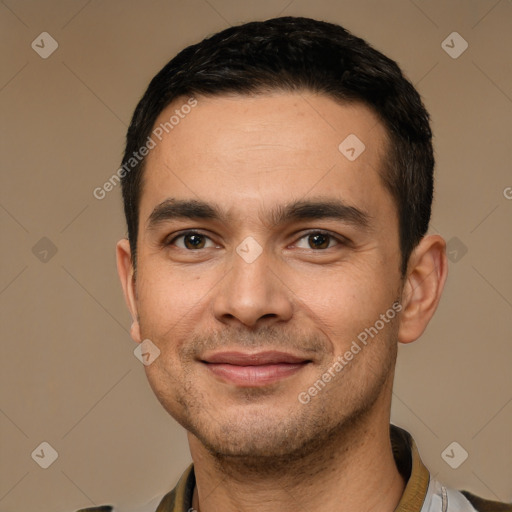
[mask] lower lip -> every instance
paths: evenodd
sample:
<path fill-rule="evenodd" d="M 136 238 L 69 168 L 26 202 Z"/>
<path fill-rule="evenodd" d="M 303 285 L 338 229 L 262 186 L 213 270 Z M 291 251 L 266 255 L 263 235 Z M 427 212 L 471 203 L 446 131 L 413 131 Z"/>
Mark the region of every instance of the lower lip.
<path fill-rule="evenodd" d="M 205 363 L 207 368 L 215 375 L 224 380 L 239 386 L 250 387 L 264 386 L 278 381 L 293 375 L 302 369 L 308 363 L 284 363 L 263 365 L 247 366 L 241 366 L 222 363 Z"/>

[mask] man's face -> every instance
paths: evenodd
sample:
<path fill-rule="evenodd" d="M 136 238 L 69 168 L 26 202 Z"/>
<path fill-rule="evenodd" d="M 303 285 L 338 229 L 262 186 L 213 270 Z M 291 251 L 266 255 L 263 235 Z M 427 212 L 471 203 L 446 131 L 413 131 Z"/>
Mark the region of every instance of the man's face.
<path fill-rule="evenodd" d="M 387 146 L 385 129 L 371 110 L 360 104 L 340 105 L 328 97 L 309 94 L 278 93 L 259 96 L 197 97 L 198 104 L 160 141 L 147 157 L 140 207 L 136 284 L 137 310 L 142 339 L 150 339 L 162 353 L 146 370 L 150 384 L 164 408 L 211 451 L 228 455 L 272 456 L 303 452 L 364 413 L 387 414 L 395 356 L 398 322 L 386 313 L 401 294 L 399 238 L 396 206 L 379 178 Z M 177 100 L 162 113 L 154 126 L 166 121 L 186 100 Z M 211 207 L 196 208 L 194 216 L 187 216 L 192 209 L 175 207 L 191 200 Z M 339 145 L 352 133 L 366 146 L 363 152 L 353 160 L 362 146 L 353 138 L 340 150 Z M 323 385 L 317 383 L 329 369 L 332 378 Z M 357 336 L 368 328 L 366 345 Z M 353 359 L 343 356 L 352 348 Z M 221 217 L 210 215 L 215 209 Z"/>

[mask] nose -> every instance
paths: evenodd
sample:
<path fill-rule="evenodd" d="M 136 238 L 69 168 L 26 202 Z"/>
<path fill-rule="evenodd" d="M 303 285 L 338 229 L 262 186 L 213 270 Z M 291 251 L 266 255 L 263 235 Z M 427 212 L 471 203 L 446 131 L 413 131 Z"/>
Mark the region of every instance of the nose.
<path fill-rule="evenodd" d="M 233 254 L 233 266 L 221 282 L 213 301 L 213 309 L 216 319 L 223 323 L 240 323 L 249 328 L 253 328 L 260 325 L 269 325 L 289 320 L 293 313 L 292 292 L 278 276 L 278 270 L 264 251 L 259 257 L 250 263 L 236 253 Z"/>

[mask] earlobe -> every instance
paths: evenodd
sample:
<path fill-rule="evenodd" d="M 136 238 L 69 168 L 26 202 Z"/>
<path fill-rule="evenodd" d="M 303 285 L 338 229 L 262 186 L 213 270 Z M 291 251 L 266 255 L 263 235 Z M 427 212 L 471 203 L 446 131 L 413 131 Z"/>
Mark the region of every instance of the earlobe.
<path fill-rule="evenodd" d="M 446 279 L 448 268 L 446 254 L 446 243 L 440 235 L 428 235 L 423 238 L 410 256 L 407 278 L 404 286 L 402 304 L 403 308 L 400 320 L 398 339 L 401 343 L 408 343 L 417 340 L 425 330 L 439 303 Z"/>
<path fill-rule="evenodd" d="M 140 325 L 139 327 L 134 274 L 134 271 L 131 259 L 131 251 L 128 239 L 121 239 L 116 246 L 116 252 L 117 270 L 121 283 L 125 300 L 132 317 L 133 322 L 130 329 L 130 333 L 133 340 L 139 343 L 141 342 Z"/>
<path fill-rule="evenodd" d="M 134 320 L 131 325 L 130 332 L 132 338 L 135 342 L 140 343 L 141 339 L 140 328 L 138 320 Z"/>

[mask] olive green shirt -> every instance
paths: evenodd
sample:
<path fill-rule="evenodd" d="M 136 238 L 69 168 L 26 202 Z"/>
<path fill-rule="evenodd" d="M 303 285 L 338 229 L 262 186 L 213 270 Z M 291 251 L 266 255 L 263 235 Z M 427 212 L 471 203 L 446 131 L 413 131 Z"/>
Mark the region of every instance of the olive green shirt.
<path fill-rule="evenodd" d="M 445 487 L 431 477 L 429 472 L 421 460 L 415 443 L 408 432 L 391 424 L 390 432 L 394 458 L 398 469 L 407 483 L 403 494 L 396 508 L 395 512 L 507 512 L 512 512 L 512 504 L 501 503 L 480 498 L 466 491 L 456 491 Z M 192 498 L 195 486 L 195 475 L 192 463 L 182 475 L 176 487 L 163 497 L 155 512 L 195 512 L 192 506 Z M 104 506 L 82 509 L 76 512 L 116 512 L 112 506 Z"/>

